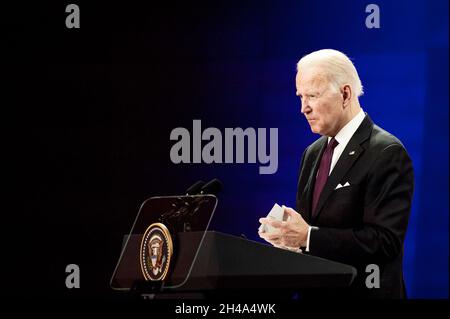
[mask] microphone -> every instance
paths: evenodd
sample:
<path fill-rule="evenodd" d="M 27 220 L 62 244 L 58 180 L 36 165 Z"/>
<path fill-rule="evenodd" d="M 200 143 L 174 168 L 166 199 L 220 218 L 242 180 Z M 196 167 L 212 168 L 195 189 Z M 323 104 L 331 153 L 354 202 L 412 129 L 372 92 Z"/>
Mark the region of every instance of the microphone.
<path fill-rule="evenodd" d="M 201 180 L 198 181 L 189 187 L 186 191 L 186 195 L 194 195 L 199 193 L 204 185 L 205 185 L 205 182 Z"/>
<path fill-rule="evenodd" d="M 222 190 L 223 186 L 222 182 L 218 179 L 217 178 L 210 181 L 201 188 L 200 194 L 211 194 L 216 195 Z"/>

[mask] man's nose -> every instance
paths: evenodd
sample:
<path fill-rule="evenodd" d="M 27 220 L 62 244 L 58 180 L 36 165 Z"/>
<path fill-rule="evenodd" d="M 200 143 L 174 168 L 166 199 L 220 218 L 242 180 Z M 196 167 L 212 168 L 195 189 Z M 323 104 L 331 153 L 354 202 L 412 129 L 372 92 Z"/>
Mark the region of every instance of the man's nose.
<path fill-rule="evenodd" d="M 301 113 L 303 114 L 308 113 L 312 110 L 311 109 L 310 107 L 307 99 L 303 99 L 305 100 L 301 101 Z"/>

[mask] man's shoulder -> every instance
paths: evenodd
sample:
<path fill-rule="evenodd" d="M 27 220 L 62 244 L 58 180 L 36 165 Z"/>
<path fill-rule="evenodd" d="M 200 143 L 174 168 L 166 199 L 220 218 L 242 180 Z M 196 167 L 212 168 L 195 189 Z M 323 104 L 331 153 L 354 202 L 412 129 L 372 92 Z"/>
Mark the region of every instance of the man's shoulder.
<path fill-rule="evenodd" d="M 379 148 L 384 149 L 392 145 L 397 145 L 401 147 L 402 148 L 404 148 L 404 146 L 400 139 L 393 135 L 393 134 L 374 124 L 373 126 L 372 133 L 369 140 L 370 142 L 370 148 Z"/>
<path fill-rule="evenodd" d="M 371 132 L 367 132 L 369 138 L 362 144 L 368 143 L 366 147 L 371 150 L 377 152 L 382 150 L 393 145 L 396 145 L 403 150 L 406 150 L 401 140 L 391 133 L 387 131 L 379 126 L 373 123 L 370 124 L 374 124 L 365 128 Z M 326 142 L 328 138 L 325 136 L 321 136 L 306 148 L 305 153 L 305 157 L 308 157 L 310 155 L 319 153 Z"/>

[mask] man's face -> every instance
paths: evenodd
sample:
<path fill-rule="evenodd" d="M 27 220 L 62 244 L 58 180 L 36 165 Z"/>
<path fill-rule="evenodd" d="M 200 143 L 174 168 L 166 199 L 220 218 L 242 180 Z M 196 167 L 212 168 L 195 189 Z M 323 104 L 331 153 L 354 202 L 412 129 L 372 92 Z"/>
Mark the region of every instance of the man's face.
<path fill-rule="evenodd" d="M 301 98 L 301 111 L 305 116 L 311 128 L 312 132 L 328 136 L 335 136 L 342 126 L 341 124 L 344 116 L 343 101 L 342 94 L 333 88 L 326 75 L 319 69 L 315 67 L 310 67 L 298 72 L 296 78 L 296 94 Z"/>

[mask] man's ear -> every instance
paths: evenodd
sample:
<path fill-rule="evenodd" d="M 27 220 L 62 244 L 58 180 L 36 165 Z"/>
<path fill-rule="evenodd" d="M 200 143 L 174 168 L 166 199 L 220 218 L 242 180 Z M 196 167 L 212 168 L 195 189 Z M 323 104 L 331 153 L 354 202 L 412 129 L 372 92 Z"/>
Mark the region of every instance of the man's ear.
<path fill-rule="evenodd" d="M 348 106 L 349 105 L 352 98 L 353 93 L 350 85 L 346 84 L 341 89 L 341 93 L 343 97 L 343 106 L 344 108 Z"/>

